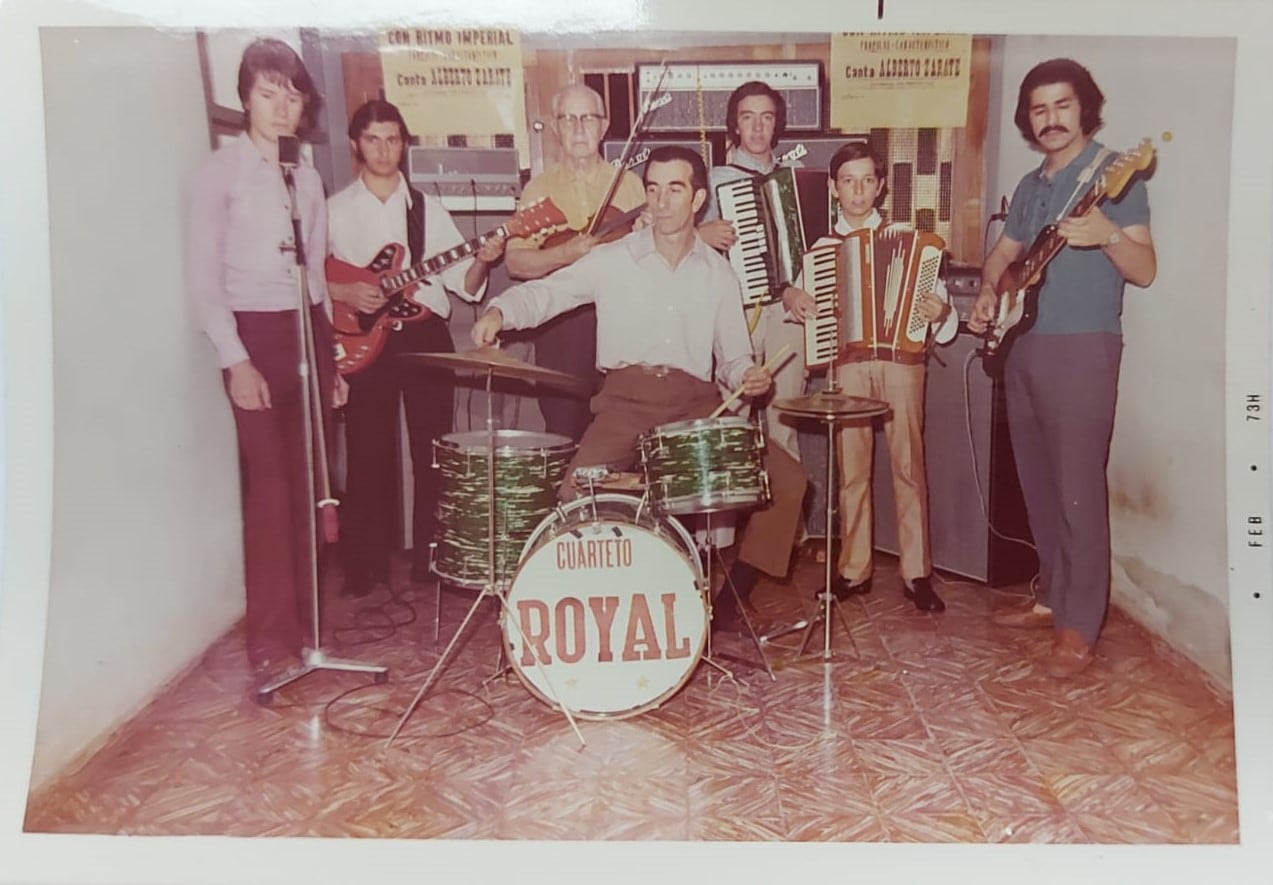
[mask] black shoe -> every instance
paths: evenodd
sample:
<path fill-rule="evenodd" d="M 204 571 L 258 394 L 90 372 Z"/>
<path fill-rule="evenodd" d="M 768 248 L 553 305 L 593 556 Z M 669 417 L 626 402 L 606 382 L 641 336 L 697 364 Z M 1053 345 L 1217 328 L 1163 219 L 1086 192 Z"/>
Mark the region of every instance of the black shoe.
<path fill-rule="evenodd" d="M 909 582 L 903 582 L 903 592 L 906 597 L 913 601 L 918 610 L 926 612 L 940 612 L 945 610 L 944 602 L 933 592 L 930 577 L 921 577 Z"/>
<path fill-rule="evenodd" d="M 841 576 L 835 575 L 832 580 L 831 591 L 837 600 L 842 602 L 847 600 L 850 596 L 868 594 L 871 590 L 872 580 L 870 576 L 856 584 L 850 584 L 848 580 Z M 824 589 L 820 588 L 815 591 L 815 599 L 822 595 Z"/>

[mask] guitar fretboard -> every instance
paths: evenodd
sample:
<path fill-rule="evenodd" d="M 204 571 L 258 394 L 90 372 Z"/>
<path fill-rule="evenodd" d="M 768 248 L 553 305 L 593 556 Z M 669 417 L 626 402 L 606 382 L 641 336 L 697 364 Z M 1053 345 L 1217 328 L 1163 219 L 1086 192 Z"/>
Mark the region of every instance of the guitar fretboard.
<path fill-rule="evenodd" d="M 472 255 L 487 241 L 498 235 L 508 236 L 507 226 L 502 225 L 491 231 L 405 269 L 397 274 L 387 275 L 381 278 L 381 288 L 387 292 L 397 292 L 426 278 Z"/>

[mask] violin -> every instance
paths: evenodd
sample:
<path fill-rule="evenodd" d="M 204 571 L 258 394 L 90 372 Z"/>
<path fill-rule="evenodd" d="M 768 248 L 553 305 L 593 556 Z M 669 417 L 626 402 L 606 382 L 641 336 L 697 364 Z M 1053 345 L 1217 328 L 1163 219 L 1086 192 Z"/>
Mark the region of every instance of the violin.
<path fill-rule="evenodd" d="M 551 248 L 565 243 L 578 236 L 590 233 L 597 238 L 598 243 L 607 243 L 616 241 L 630 232 L 636 219 L 647 207 L 643 203 L 624 213 L 613 206 L 607 206 L 601 214 L 599 224 L 596 215 L 591 216 L 583 229 L 577 230 L 569 228 L 554 233 L 544 240 L 543 248 Z"/>

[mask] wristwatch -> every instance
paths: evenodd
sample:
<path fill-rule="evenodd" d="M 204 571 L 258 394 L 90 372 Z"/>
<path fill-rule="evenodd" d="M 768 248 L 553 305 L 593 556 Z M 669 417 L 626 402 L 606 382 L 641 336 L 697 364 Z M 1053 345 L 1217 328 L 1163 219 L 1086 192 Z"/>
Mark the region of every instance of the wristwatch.
<path fill-rule="evenodd" d="M 1105 247 L 1109 247 L 1115 245 L 1121 241 L 1122 237 L 1121 229 L 1117 228 L 1110 233 L 1104 245 Z"/>

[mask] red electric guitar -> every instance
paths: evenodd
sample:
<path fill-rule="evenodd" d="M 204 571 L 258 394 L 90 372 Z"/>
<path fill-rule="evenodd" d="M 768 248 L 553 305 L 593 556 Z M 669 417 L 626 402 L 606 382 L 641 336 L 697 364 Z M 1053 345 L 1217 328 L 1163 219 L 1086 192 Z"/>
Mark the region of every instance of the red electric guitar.
<path fill-rule="evenodd" d="M 449 266 L 474 254 L 484 242 L 499 234 L 509 237 L 528 237 L 544 229 L 568 224 L 565 215 L 548 197 L 521 210 L 501 226 L 467 242 L 404 269 L 407 250 L 397 242 L 386 245 L 367 266 L 359 267 L 329 256 L 325 264 L 325 275 L 328 282 L 343 283 L 364 282 L 376 286 L 386 297 L 386 302 L 375 312 L 365 314 L 344 303 L 332 299 L 337 370 L 344 376 L 366 369 L 382 352 L 389 334 L 403 325 L 429 317 L 428 309 L 409 297 L 417 284 Z"/>
<path fill-rule="evenodd" d="M 1015 338 L 1031 326 L 1036 316 L 1038 292 L 1042 285 L 1045 267 L 1067 243 L 1058 233 L 1056 224 L 1048 224 L 1040 231 L 1023 258 L 1009 265 L 994 286 L 1000 301 L 994 322 L 985 334 L 984 366 L 992 374 L 1000 374 L 1009 347 Z M 1148 168 L 1156 154 L 1151 142 L 1146 138 L 1136 147 L 1121 154 L 1101 171 L 1087 192 L 1081 197 L 1067 217 L 1080 217 L 1089 214 L 1095 206 L 1107 197 L 1117 197 L 1135 174 Z"/>

